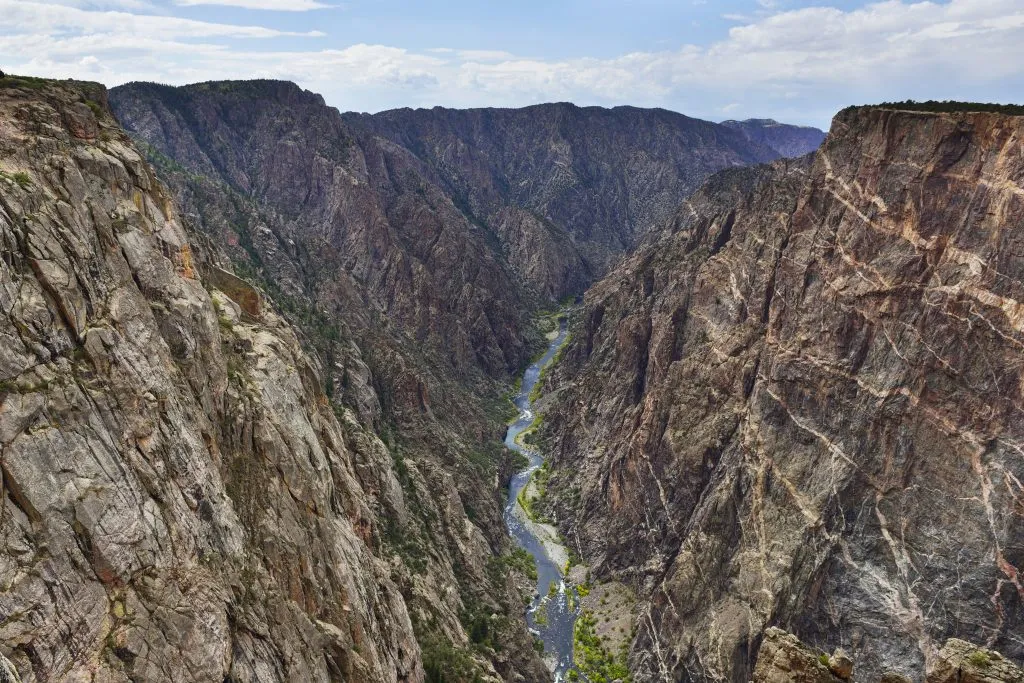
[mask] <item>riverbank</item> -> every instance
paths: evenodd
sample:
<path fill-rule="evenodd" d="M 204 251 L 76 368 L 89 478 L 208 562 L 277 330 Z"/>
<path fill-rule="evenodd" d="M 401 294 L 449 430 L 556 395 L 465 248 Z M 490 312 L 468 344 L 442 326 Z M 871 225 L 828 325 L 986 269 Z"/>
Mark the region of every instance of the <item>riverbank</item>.
<path fill-rule="evenodd" d="M 533 520 L 528 513 L 518 501 L 515 507 L 515 513 L 520 520 L 541 543 L 547 556 L 558 567 L 567 567 L 569 560 L 569 552 L 566 546 L 561 543 L 559 534 L 553 525 Z"/>
<path fill-rule="evenodd" d="M 531 631 L 544 647 L 544 657 L 554 675 L 556 683 L 567 679 L 575 670 L 573 658 L 574 630 L 579 613 L 579 597 L 573 585 L 567 582 L 564 575 L 569 559 L 568 549 L 562 544 L 554 526 L 535 519 L 521 503 L 524 495 L 532 495 L 533 477 L 542 467 L 544 459 L 538 448 L 530 442 L 530 433 L 538 424 L 534 403 L 544 370 L 556 359 L 568 336 L 566 315 L 562 310 L 548 318 L 552 328 L 545 331 L 549 344 L 543 355 L 526 369 L 513 400 L 519 417 L 509 425 L 505 440 L 506 447 L 526 457 L 529 464 L 511 477 L 504 515 L 510 535 L 520 547 L 534 558 L 537 568 L 534 597 L 527 606 L 527 621 Z"/>

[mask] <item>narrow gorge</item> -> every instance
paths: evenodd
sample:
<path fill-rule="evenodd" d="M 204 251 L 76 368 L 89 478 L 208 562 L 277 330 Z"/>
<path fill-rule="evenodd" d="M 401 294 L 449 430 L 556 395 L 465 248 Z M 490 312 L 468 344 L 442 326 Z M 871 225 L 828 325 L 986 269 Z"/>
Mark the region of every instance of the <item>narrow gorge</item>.
<path fill-rule="evenodd" d="M 179 87 L 134 82 L 118 87 L 0 75 L 0 681 L 387 682 L 391 683 L 747 681 L 993 683 L 1024 680 L 1024 484 L 1024 118 L 1011 111 L 885 105 L 844 109 L 827 133 L 764 119 L 711 123 L 660 109 L 549 104 L 517 109 L 400 109 L 373 114 L 341 113 L 315 94 L 283 80 L 219 81 Z"/>

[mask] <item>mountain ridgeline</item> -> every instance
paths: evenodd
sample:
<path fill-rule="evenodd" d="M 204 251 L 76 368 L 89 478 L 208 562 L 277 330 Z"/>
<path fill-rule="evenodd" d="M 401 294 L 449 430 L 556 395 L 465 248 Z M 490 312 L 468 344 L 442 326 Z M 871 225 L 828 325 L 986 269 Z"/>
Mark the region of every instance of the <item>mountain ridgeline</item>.
<path fill-rule="evenodd" d="M 781 157 L 799 157 L 818 148 L 824 138 L 824 133 L 817 128 L 783 124 L 771 119 L 751 119 L 743 121 L 728 120 L 721 125 L 740 131 L 750 140 L 768 148 Z"/>
<path fill-rule="evenodd" d="M 778 124 L 757 138 L 744 132 L 661 109 L 580 107 L 561 102 L 516 109 L 402 109 L 371 115 L 345 114 L 346 122 L 408 148 L 428 165 L 444 189 L 471 218 L 495 232 L 505 258 L 531 291 L 556 300 L 580 292 L 650 230 L 668 220 L 683 197 L 693 192 L 708 175 L 720 169 L 769 161 L 782 156 L 799 156 L 815 149 L 825 135 L 820 131 L 791 143 L 788 136 L 800 136 L 806 129 Z"/>
<path fill-rule="evenodd" d="M 460 288 L 479 267 L 492 280 L 475 283 L 498 303 L 519 311 L 527 298 L 555 301 L 580 293 L 644 233 L 668 218 L 684 197 L 713 172 L 730 167 L 768 161 L 781 156 L 773 148 L 731 128 L 662 110 L 582 108 L 569 104 L 549 104 L 519 109 L 403 109 L 374 114 L 340 114 L 317 96 L 284 82 L 257 81 L 202 84 L 180 88 L 133 83 L 112 90 L 111 103 L 128 132 L 194 174 L 220 180 L 284 218 L 289 238 L 305 243 L 307 229 L 350 260 L 341 264 L 396 310 L 404 290 L 427 288 L 418 282 L 394 282 L 387 293 L 373 280 L 409 267 L 392 263 L 397 251 L 438 280 L 447 279 Z M 452 269 L 442 258 L 455 244 L 465 272 L 453 278 L 436 277 Z M 452 291 L 440 291 L 446 305 L 461 299 Z M 505 350 L 510 341 L 498 335 L 493 345 Z M 808 141 L 800 154 L 812 150 L 821 139 Z M 459 311 L 463 319 L 475 319 L 471 311 Z"/>

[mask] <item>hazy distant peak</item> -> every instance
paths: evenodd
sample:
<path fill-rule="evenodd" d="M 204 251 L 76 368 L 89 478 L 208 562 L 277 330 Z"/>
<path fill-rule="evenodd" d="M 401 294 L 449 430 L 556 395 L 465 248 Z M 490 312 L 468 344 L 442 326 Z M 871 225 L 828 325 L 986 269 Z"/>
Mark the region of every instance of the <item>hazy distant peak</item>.
<path fill-rule="evenodd" d="M 799 157 L 817 149 L 825 137 L 825 132 L 813 127 L 785 124 L 769 118 L 754 118 L 741 121 L 735 120 L 723 121 L 721 125 L 734 129 L 744 134 L 748 139 L 771 149 L 783 157 Z"/>

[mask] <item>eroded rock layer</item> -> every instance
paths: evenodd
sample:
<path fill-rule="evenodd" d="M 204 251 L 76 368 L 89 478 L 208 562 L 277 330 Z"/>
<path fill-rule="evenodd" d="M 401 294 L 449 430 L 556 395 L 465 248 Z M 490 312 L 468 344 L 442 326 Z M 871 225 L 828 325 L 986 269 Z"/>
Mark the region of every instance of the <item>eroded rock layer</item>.
<path fill-rule="evenodd" d="M 1023 660 L 1024 590 L 1018 569 L 1024 565 L 1024 424 L 1021 357 L 1024 350 L 1024 118 L 995 114 L 924 113 L 864 107 L 840 113 L 816 158 L 718 174 L 685 205 L 661 237 L 641 249 L 591 289 L 560 368 L 547 385 L 559 391 L 544 421 L 555 464 L 550 483 L 563 532 L 600 576 L 630 580 L 646 599 L 629 659 L 637 680 L 749 680 L 766 627 L 779 625 L 824 651 L 840 646 L 850 652 L 864 681 L 890 671 L 916 678 L 938 665 L 941 642 L 958 635 Z"/>

